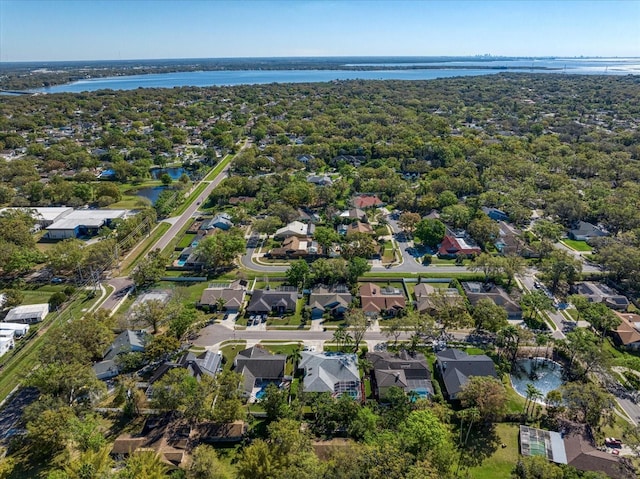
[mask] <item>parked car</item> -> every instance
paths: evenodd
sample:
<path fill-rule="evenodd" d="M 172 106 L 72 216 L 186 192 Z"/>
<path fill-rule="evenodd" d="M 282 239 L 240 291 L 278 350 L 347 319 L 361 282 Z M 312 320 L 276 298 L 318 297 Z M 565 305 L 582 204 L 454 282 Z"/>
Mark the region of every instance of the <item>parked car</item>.
<path fill-rule="evenodd" d="M 611 437 L 607 437 L 609 438 L 605 438 L 605 443 L 608 447 L 612 447 L 619 448 L 622 446 L 622 440 Z"/>

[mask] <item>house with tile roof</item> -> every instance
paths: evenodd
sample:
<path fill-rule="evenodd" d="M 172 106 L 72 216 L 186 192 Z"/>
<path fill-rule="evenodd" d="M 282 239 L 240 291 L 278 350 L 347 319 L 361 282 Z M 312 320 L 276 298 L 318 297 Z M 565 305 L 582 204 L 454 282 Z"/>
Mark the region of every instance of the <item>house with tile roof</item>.
<path fill-rule="evenodd" d="M 304 371 L 303 384 L 303 392 L 328 392 L 334 397 L 338 397 L 345 393 L 357 400 L 362 398 L 361 383 L 358 366 L 358 360 L 356 354 L 333 353 L 323 352 L 312 352 L 304 351 L 299 363 L 298 368 Z"/>
<path fill-rule="evenodd" d="M 487 355 L 469 355 L 465 352 L 457 349 L 447 349 L 436 354 L 436 366 L 445 387 L 445 392 L 448 399 L 455 400 L 457 395 L 472 376 L 487 376 L 498 378 L 493 361 Z"/>
<path fill-rule="evenodd" d="M 380 200 L 377 195 L 360 195 L 352 198 L 352 205 L 356 208 L 363 209 L 372 208 L 382 206 L 386 204 Z"/>
<path fill-rule="evenodd" d="M 343 284 L 331 285 L 333 286 L 319 285 L 315 286 L 310 292 L 308 308 L 311 312 L 311 319 L 320 319 L 326 312 L 335 318 L 342 317 L 352 303 L 353 298 L 347 286 Z"/>
<path fill-rule="evenodd" d="M 359 293 L 361 300 L 361 307 L 367 317 L 390 316 L 394 316 L 406 307 L 406 300 L 402 290 L 389 286 L 381 287 L 374 283 L 365 283 L 359 287 Z"/>

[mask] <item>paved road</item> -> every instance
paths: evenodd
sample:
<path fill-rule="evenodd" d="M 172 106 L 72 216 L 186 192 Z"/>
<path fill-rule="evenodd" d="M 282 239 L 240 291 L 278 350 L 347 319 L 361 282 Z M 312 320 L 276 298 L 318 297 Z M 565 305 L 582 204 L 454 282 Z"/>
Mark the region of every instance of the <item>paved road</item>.
<path fill-rule="evenodd" d="M 556 326 L 557 329 L 552 332 L 551 336 L 555 339 L 564 339 L 565 335 L 563 331 L 567 327 L 575 327 L 575 322 L 568 322 L 566 317 L 558 311 L 554 310 L 546 313 Z M 535 288 L 534 284 L 536 280 L 535 275 L 535 270 L 529 268 L 524 275 L 518 276 L 518 279 L 526 291 L 534 291 Z"/>
<path fill-rule="evenodd" d="M 171 218 L 170 221 L 172 225 L 169 229 L 150 249 L 164 249 L 194 215 L 203 201 L 207 199 L 212 190 L 217 187 L 226 176 L 231 163 L 230 161 L 218 174 L 214 179 L 208 182 L 204 181 L 207 185 L 203 191 L 186 209 L 179 217 Z M 109 280 L 108 284 L 114 287 L 114 291 L 108 296 L 101 306 L 102 309 L 112 310 L 117 307 L 127 293 L 133 286 L 133 282 L 130 278 L 124 277 L 117 277 Z M 245 149 L 251 145 L 250 141 L 246 140 L 239 152 Z"/>

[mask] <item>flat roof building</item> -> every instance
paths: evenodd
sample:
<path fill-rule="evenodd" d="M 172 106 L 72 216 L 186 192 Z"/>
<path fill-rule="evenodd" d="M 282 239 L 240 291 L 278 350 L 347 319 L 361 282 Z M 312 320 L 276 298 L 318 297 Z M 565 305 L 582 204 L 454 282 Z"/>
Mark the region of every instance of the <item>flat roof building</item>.
<path fill-rule="evenodd" d="M 105 226 L 109 226 L 113 220 L 123 218 L 127 215 L 127 210 L 75 210 L 47 226 L 48 237 L 52 239 L 61 239 L 76 238 L 82 236 L 92 236 L 98 233 L 99 229 Z"/>
<path fill-rule="evenodd" d="M 10 310 L 5 319 L 6 322 L 13 323 L 24 323 L 29 324 L 39 322 L 43 320 L 49 312 L 49 303 L 45 303 L 41 304 L 24 305 L 16 307 Z"/>

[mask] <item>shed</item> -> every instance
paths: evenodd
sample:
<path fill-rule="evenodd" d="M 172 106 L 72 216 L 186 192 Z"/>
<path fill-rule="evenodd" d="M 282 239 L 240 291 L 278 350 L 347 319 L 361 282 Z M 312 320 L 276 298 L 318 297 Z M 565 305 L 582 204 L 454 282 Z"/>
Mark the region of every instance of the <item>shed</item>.
<path fill-rule="evenodd" d="M 49 312 L 49 304 L 47 303 L 40 304 L 24 305 L 16 307 L 10 310 L 5 319 L 6 322 L 13 323 L 23 323 L 30 324 L 39 322 L 43 320 Z"/>

